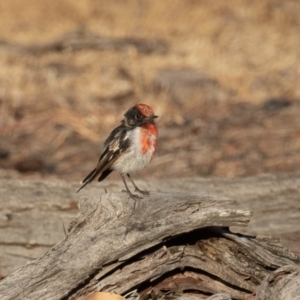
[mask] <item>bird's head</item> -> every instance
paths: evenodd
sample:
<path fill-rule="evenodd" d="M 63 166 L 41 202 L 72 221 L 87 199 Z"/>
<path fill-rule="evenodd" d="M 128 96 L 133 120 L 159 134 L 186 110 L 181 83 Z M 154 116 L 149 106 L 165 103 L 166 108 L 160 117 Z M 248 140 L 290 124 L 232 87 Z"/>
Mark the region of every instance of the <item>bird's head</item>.
<path fill-rule="evenodd" d="M 145 125 L 150 123 L 154 124 L 154 119 L 158 117 L 159 116 L 154 115 L 153 109 L 149 106 L 145 104 L 137 104 L 126 112 L 124 116 L 124 120 L 123 120 L 125 125 L 131 127 L 136 127 Z"/>

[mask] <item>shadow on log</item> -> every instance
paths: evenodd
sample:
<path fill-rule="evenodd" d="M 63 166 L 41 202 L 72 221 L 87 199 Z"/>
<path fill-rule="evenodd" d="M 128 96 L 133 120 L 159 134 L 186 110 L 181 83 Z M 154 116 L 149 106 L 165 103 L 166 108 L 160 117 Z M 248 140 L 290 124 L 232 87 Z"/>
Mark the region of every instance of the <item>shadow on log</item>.
<path fill-rule="evenodd" d="M 79 203 L 79 213 L 70 224 L 68 233 L 64 240 L 55 246 L 39 259 L 29 263 L 14 272 L 0 282 L 0 294 L 2 300 L 15 299 L 75 299 L 95 291 L 104 291 L 125 294 L 136 289 L 141 300 L 176 297 L 204 299 L 243 299 L 257 290 L 261 282 L 275 270 L 284 266 L 297 267 L 298 258 L 272 238 L 247 236 L 231 233 L 227 228 L 231 226 L 246 226 L 250 220 L 251 212 L 224 208 L 233 201 L 227 199 L 188 193 L 154 193 L 138 202 L 134 210 L 134 201 L 123 194 L 105 194 L 99 199 L 82 197 Z"/>

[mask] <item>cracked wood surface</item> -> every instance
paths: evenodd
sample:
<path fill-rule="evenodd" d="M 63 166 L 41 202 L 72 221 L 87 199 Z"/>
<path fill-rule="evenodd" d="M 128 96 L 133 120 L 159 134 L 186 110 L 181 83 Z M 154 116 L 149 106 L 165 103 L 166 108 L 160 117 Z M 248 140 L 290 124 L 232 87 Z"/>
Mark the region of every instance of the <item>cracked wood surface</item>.
<path fill-rule="evenodd" d="M 97 290 L 123 294 L 146 282 L 150 282 L 146 288 L 140 288 L 141 299 L 149 299 L 150 294 L 156 293 L 155 298 L 162 298 L 164 290 L 174 294 L 179 294 L 186 290 L 208 294 L 225 293 L 236 299 L 243 299 L 255 291 L 259 283 L 273 270 L 285 265 L 294 265 L 294 261 L 298 262 L 298 258 L 272 239 L 262 239 L 245 236 L 238 236 L 224 229 L 216 228 L 198 230 L 166 242 L 163 246 L 138 256 L 133 260 L 109 273 L 104 278 L 103 273 L 105 267 L 98 273 L 81 289 L 74 293 L 70 299 L 75 299 L 79 296 Z M 163 274 L 169 274 L 166 278 Z M 272 247 L 277 244 L 277 248 Z M 266 245 L 270 246 L 268 250 Z"/>
<path fill-rule="evenodd" d="M 266 277 L 258 289 L 256 299 L 259 300 L 271 300 L 275 299 L 280 300 L 300 300 L 300 265 L 287 265 L 278 269 Z"/>
<path fill-rule="evenodd" d="M 69 298 L 94 274 L 100 270 L 101 276 L 107 275 L 118 263 L 126 261 L 146 250 L 159 244 L 177 235 L 210 226 L 246 226 L 250 219 L 251 213 L 247 211 L 220 208 L 230 201 L 220 197 L 214 197 L 192 193 L 151 193 L 151 195 L 138 202 L 134 211 L 133 209 L 134 201 L 125 194 L 105 194 L 98 198 L 83 197 L 80 202 L 78 215 L 71 223 L 68 234 L 62 242 L 58 244 L 37 260 L 25 265 L 0 282 L 0 294 L 2 300 L 15 299 L 56 299 Z"/>
<path fill-rule="evenodd" d="M 124 188 L 121 181 L 106 181 L 100 184 L 96 183 L 91 184 L 80 194 L 74 193 L 81 184 L 72 182 L 60 181 L 33 181 L 11 180 L 0 180 L 0 255 L 1 271 L 4 276 L 8 275 L 14 270 L 29 261 L 39 257 L 55 244 L 63 239 L 65 235 L 64 230 L 76 214 L 78 201 L 82 195 L 97 197 L 104 193 L 104 187 L 110 192 L 119 192 Z M 238 229 L 241 233 L 275 236 L 281 239 L 283 245 L 296 253 L 300 254 L 299 246 L 300 228 L 299 222 L 300 216 L 300 203 L 299 199 L 300 187 L 300 173 L 292 174 L 266 175 L 244 178 L 227 179 L 181 178 L 183 179 L 138 181 L 138 185 L 151 191 L 193 192 L 228 197 L 236 201 L 228 207 L 239 209 L 253 210 L 254 214 L 248 227 Z"/>
<path fill-rule="evenodd" d="M 100 184 L 96 183 L 91 184 L 80 194 L 75 193 L 80 184 L 61 181 L 36 181 L 0 180 L 0 251 L 1 273 L 6 276 L 29 261 L 38 258 L 54 245 L 65 237 L 65 229 L 76 214 L 78 201 L 82 195 L 97 197 L 104 193 L 104 187 L 110 192 L 119 192 L 123 188 L 121 180 L 117 181 L 106 181 Z M 296 253 L 300 254 L 299 245 L 300 227 L 299 223 L 300 215 L 300 173 L 294 174 L 276 175 L 265 175 L 246 178 L 224 179 L 217 179 L 189 178 L 159 181 L 160 180 L 143 181 L 137 182 L 138 185 L 151 191 L 167 191 L 171 192 L 186 191 L 228 197 L 236 201 L 228 206 L 235 209 L 253 210 L 254 214 L 248 227 L 244 228 L 232 228 L 243 233 L 275 236 L 281 239 L 283 245 Z"/>

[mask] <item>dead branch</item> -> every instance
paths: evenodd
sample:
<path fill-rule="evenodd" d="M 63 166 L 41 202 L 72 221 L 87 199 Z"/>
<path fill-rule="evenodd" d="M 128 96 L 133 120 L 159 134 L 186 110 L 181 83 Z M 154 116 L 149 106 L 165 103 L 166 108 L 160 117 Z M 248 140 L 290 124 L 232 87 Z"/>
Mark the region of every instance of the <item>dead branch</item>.
<path fill-rule="evenodd" d="M 123 194 L 103 194 L 100 199 L 82 197 L 79 206 L 79 213 L 70 225 L 68 234 L 63 241 L 55 246 L 37 260 L 25 265 L 0 282 L 0 292 L 2 300 L 15 299 L 75 299 L 94 291 L 107 291 L 125 294 L 136 289 L 143 300 L 153 297 L 162 297 L 166 294 L 175 295 L 183 295 L 188 290 L 200 295 L 211 295 L 222 292 L 236 299 L 242 299 L 256 290 L 259 285 L 273 270 L 286 265 L 294 265 L 298 258 L 271 239 L 262 239 L 249 236 L 239 236 L 228 231 L 225 227 L 234 226 L 246 226 L 252 214 L 248 211 L 220 208 L 232 202 L 230 200 L 191 193 L 152 193 L 150 197 L 144 197 L 133 210 L 134 201 Z"/>

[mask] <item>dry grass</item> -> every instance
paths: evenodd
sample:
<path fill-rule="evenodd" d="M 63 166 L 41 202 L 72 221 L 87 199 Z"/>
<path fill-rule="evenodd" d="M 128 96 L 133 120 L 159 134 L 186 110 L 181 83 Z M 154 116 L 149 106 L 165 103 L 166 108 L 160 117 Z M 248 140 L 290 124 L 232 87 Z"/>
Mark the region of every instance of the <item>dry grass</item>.
<path fill-rule="evenodd" d="M 154 53 L 150 54 L 140 53 L 133 46 L 120 50 L 91 50 L 52 52 L 39 54 L 21 53 L 0 46 L 0 157 L 1 177 L 57 177 L 80 180 L 96 163 L 102 142 L 111 129 L 118 124 L 125 110 L 139 101 L 152 105 L 159 116 L 160 140 L 158 154 L 152 165 L 143 172 L 143 176 L 160 177 L 172 177 L 203 175 L 231 176 L 257 174 L 263 172 L 294 171 L 300 168 L 300 123 L 299 119 L 300 77 L 300 31 L 299 2 L 274 0 L 190 1 L 171 0 L 163 1 L 97 1 L 93 0 L 65 1 L 12 0 L 0 2 L 1 35 L 0 39 L 23 45 L 29 45 L 46 43 L 66 33 L 82 28 L 102 36 L 115 38 L 134 37 L 152 40 L 163 39 L 171 46 L 167 54 Z M 153 82 L 159 72 L 166 69 L 199 69 L 208 78 L 217 81 L 221 97 L 209 101 L 201 89 L 190 92 L 176 102 L 173 95 L 157 88 Z M 262 106 L 268 98 L 282 98 L 290 100 L 291 106 L 278 110 L 263 110 Z M 19 174 L 15 169 L 38 171 Z"/>

